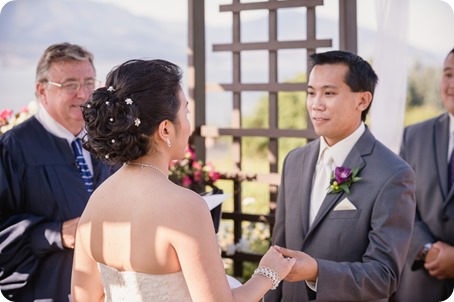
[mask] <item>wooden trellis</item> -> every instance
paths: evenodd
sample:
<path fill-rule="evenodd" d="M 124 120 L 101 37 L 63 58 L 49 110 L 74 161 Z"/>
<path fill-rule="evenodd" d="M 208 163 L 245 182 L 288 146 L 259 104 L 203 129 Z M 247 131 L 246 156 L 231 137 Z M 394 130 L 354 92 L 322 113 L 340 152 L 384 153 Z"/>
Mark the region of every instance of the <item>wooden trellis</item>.
<path fill-rule="evenodd" d="M 316 137 L 310 121 L 305 129 L 281 129 L 278 124 L 279 100 L 279 92 L 287 92 L 306 91 L 307 82 L 291 83 L 278 82 L 278 51 L 286 49 L 305 49 L 307 58 L 319 48 L 332 47 L 332 39 L 317 39 L 316 28 L 316 7 L 323 5 L 323 0 L 273 0 L 242 3 L 238 0 L 232 0 L 231 4 L 220 5 L 220 13 L 232 13 L 232 43 L 213 45 L 213 52 L 229 52 L 232 56 L 232 83 L 218 83 L 223 91 L 232 93 L 233 103 L 231 128 L 219 128 L 207 126 L 205 121 L 206 95 L 207 88 L 205 76 L 205 43 L 204 0 L 188 0 L 189 18 L 189 99 L 194 102 L 195 148 L 200 159 L 205 160 L 205 139 L 209 137 L 231 136 L 232 140 L 234 171 L 224 174 L 223 178 L 233 182 L 233 195 L 234 207 L 233 212 L 226 212 L 222 214 L 223 219 L 233 220 L 234 241 L 238 242 L 242 235 L 242 221 L 266 223 L 273 227 L 279 181 L 278 168 L 279 159 L 278 148 L 280 138 L 301 138 L 312 139 Z M 248 175 L 242 172 L 242 141 L 243 137 L 266 137 L 269 141 L 268 151 L 269 155 L 269 174 Z M 259 91 L 268 94 L 269 105 L 268 128 L 244 129 L 241 124 L 242 112 L 241 105 L 243 92 Z M 278 10 L 285 8 L 306 8 L 306 40 L 278 40 Z M 266 215 L 245 214 L 242 210 L 242 199 L 241 184 L 244 180 L 267 184 L 269 188 L 270 214 Z M 339 48 L 355 52 L 357 47 L 356 10 L 356 0 L 339 0 Z M 241 61 L 242 51 L 268 51 L 268 81 L 260 83 L 244 83 L 241 78 Z M 268 10 L 268 40 L 259 42 L 241 42 L 241 11 Z M 237 251 L 233 256 L 223 253 L 223 257 L 234 259 L 234 276 L 242 276 L 244 261 L 257 262 L 261 256 Z M 310 66 L 306 64 L 308 74 Z"/>

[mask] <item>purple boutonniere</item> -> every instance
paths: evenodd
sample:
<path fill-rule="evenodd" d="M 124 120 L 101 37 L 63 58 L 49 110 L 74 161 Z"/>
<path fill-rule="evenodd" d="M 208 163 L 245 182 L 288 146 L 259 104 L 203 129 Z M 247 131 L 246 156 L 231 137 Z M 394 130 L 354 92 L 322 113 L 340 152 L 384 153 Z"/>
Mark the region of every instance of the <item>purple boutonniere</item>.
<path fill-rule="evenodd" d="M 330 185 L 328 188 L 328 194 L 333 193 L 345 192 L 350 195 L 350 188 L 351 184 L 361 180 L 361 177 L 357 177 L 358 171 L 359 173 L 359 168 L 351 169 L 343 167 L 336 167 L 334 171 L 330 180 Z"/>

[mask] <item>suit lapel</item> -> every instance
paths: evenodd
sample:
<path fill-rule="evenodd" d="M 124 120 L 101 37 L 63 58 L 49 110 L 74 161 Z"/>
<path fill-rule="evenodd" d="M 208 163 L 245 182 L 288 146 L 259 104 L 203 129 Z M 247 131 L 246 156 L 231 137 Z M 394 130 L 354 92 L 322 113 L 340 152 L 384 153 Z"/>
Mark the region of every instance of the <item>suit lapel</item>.
<path fill-rule="evenodd" d="M 351 150 L 344 163 L 342 166 L 352 169 L 359 167 L 359 172 L 358 176 L 361 177 L 361 171 L 366 164 L 362 157 L 366 155 L 371 153 L 374 145 L 375 139 L 367 128 L 365 132 Z M 327 194 L 322 204 L 306 237 L 308 237 L 317 227 L 323 220 L 340 198 L 344 196 L 345 197 L 346 193 L 342 192 L 343 193 L 331 194 Z M 360 185 L 360 183 L 354 184 L 351 186 Z M 354 190 L 354 187 L 351 189 Z M 310 195 L 309 198 L 310 201 Z"/>
<path fill-rule="evenodd" d="M 437 168 L 437 172 L 439 180 L 438 183 L 440 184 L 443 198 L 446 200 L 447 194 L 452 195 L 454 192 L 448 192 L 448 167 L 447 154 L 449 138 L 449 118 L 448 114 L 444 114 L 435 122 L 433 130 L 434 132 L 434 143 L 433 141 L 434 146 L 436 161 Z"/>
<path fill-rule="evenodd" d="M 301 178 L 303 181 L 300 188 L 301 192 L 300 194 L 301 198 L 301 212 L 303 232 L 303 239 L 307 233 L 309 229 L 309 218 L 311 195 L 312 192 L 313 178 L 315 174 L 316 167 L 320 146 L 319 138 L 311 146 L 308 155 L 304 159 L 302 174 Z"/>

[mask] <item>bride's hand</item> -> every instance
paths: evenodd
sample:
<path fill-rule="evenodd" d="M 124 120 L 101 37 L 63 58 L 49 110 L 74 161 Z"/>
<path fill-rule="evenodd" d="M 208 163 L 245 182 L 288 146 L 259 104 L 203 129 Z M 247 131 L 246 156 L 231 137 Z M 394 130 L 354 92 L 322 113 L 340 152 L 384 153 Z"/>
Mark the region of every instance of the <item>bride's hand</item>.
<path fill-rule="evenodd" d="M 260 260 L 259 267 L 264 266 L 269 268 L 275 271 L 279 276 L 282 281 L 291 270 L 296 260 L 292 258 L 287 258 L 285 257 L 273 247 L 270 248 L 266 253 Z"/>

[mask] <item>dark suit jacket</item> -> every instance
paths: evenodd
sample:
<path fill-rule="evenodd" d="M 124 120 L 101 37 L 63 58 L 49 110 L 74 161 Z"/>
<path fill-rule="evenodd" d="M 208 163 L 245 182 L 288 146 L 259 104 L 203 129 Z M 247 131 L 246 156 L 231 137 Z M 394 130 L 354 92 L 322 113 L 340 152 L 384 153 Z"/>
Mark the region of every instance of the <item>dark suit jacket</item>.
<path fill-rule="evenodd" d="M 412 270 L 415 266 L 415 259 L 420 249 L 428 242 L 442 241 L 454 246 L 454 187 L 448 192 L 448 160 L 449 126 L 449 117 L 447 113 L 434 118 L 405 128 L 400 154 L 411 166 L 414 170 L 416 175 L 416 191 L 417 213 L 414 230 L 408 255 L 408 259 L 403 274 L 402 281 L 396 294 L 396 299 L 403 302 L 410 301 L 420 302 L 442 301 L 448 298 L 453 290 L 454 280 L 438 280 L 430 276 L 422 266 L 416 270 Z"/>
<path fill-rule="evenodd" d="M 291 283 L 284 281 L 276 291 L 270 291 L 264 301 L 308 301 L 310 296 L 316 296 L 317 301 L 385 301 L 395 291 L 406 256 L 413 226 L 415 209 L 415 184 L 413 171 L 405 162 L 375 139 L 367 128 L 347 157 L 343 166 L 351 169 L 359 167 L 361 180 L 351 185 L 351 194 L 341 193 L 327 195 L 311 227 L 309 229 L 309 210 L 313 176 L 318 156 L 320 143 L 318 139 L 301 148 L 296 149 L 289 153 L 285 161 L 279 193 L 275 227 L 272 240 L 273 244 L 308 253 L 317 260 L 319 266 L 317 290 L 316 294 L 307 288 L 304 281 Z M 335 206 L 347 197 L 357 210 L 334 211 Z"/>
<path fill-rule="evenodd" d="M 64 221 L 80 216 L 89 198 L 87 191 L 76 164 L 71 148 L 66 140 L 55 136 L 46 131 L 36 119 L 33 117 L 0 136 L 0 288 L 5 296 L 12 301 L 69 301 L 71 272 L 72 268 L 73 250 L 64 248 L 61 239 L 61 228 Z M 94 184 L 96 188 L 115 170 L 92 157 Z"/>

